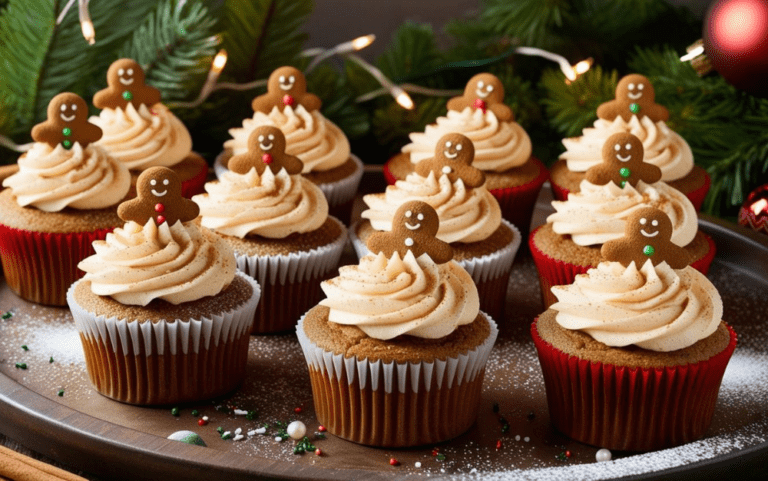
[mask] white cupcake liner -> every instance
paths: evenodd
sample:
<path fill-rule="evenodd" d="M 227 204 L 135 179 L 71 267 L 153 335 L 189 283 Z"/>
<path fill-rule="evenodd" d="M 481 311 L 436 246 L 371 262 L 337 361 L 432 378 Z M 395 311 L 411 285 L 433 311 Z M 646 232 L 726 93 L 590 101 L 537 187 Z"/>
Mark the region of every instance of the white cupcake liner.
<path fill-rule="evenodd" d="M 354 173 L 347 177 L 334 182 L 317 184 L 326 198 L 329 206 L 333 206 L 342 205 L 354 199 L 363 174 L 363 162 L 356 156 L 350 153 L 350 158 L 354 161 L 357 167 Z M 231 156 L 231 151 L 225 150 L 216 157 L 214 164 L 214 170 L 216 177 L 220 179 L 225 173 L 230 171 L 223 164 L 223 160 Z"/>
<path fill-rule="evenodd" d="M 257 256 L 251 256 L 235 252 L 236 260 L 238 269 L 257 280 L 263 286 L 300 282 L 320 277 L 337 267 L 347 238 L 345 226 L 336 218 L 328 216 L 338 224 L 342 231 L 342 235 L 331 243 L 314 249 L 283 255 Z"/>
<path fill-rule="evenodd" d="M 502 223 L 511 229 L 513 236 L 512 242 L 495 252 L 479 257 L 460 260 L 455 261 L 459 264 L 469 273 L 473 280 L 477 283 L 485 282 L 491 279 L 495 279 L 509 272 L 517 252 L 521 244 L 522 237 L 518 228 L 503 218 Z M 357 236 L 356 232 L 360 222 L 360 220 L 352 225 L 348 231 L 348 234 L 356 254 L 359 259 L 370 253 L 365 243 Z"/>
<path fill-rule="evenodd" d="M 498 334 L 498 327 L 489 315 L 484 314 L 490 325 L 491 332 L 482 344 L 469 351 L 458 356 L 431 362 L 384 363 L 380 360 L 372 362 L 354 357 L 346 358 L 341 354 L 335 354 L 320 347 L 309 339 L 303 329 L 304 316 L 300 319 L 296 328 L 297 336 L 309 367 L 328 375 L 330 379 L 346 380 L 349 385 L 353 384 L 357 375 L 360 390 L 365 388 L 370 383 L 372 391 L 377 391 L 382 386 L 386 393 L 393 393 L 396 385 L 398 393 L 405 393 L 409 388 L 407 380 L 410 376 L 410 390 L 416 394 L 423 385 L 429 393 L 434 378 L 438 389 L 442 389 L 444 383 L 449 390 L 455 382 L 458 386 L 466 382 L 472 382 L 484 369 Z"/>
<path fill-rule="evenodd" d="M 183 354 L 198 353 L 203 349 L 207 350 L 212 346 L 232 341 L 250 333 L 255 311 L 261 295 L 260 286 L 255 280 L 238 271 L 237 275 L 248 282 L 253 287 L 253 294 L 248 301 L 236 309 L 208 318 L 151 322 L 108 317 L 90 312 L 78 304 L 74 298 L 74 290 L 79 281 L 73 284 L 67 292 L 67 301 L 72 312 L 77 330 L 88 339 L 104 344 L 110 344 L 114 352 L 118 352 L 118 342 L 121 343 L 123 353 L 127 355 L 138 355 L 143 350 L 147 357 L 153 354 L 153 344 L 157 346 L 157 355 L 164 355 L 165 339 L 169 341 L 171 355 L 176 355 L 179 345 Z"/>

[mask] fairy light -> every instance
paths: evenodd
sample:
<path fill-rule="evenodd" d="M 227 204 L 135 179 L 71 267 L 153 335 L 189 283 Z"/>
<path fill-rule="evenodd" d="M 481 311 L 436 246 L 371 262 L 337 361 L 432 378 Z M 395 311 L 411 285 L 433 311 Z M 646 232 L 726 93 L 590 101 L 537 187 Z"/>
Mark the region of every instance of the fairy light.
<path fill-rule="evenodd" d="M 356 54 L 351 53 L 346 55 L 347 58 L 356 63 L 370 74 L 394 97 L 398 104 L 407 109 L 413 109 L 414 105 L 413 101 L 404 89 L 396 85 L 388 78 L 376 67 L 368 63 Z"/>
<path fill-rule="evenodd" d="M 308 73 L 323 61 L 332 56 L 346 54 L 361 50 L 371 45 L 376 38 L 374 34 L 371 34 L 356 38 L 350 41 L 344 42 L 337 45 L 330 49 L 321 49 L 321 51 L 314 55 L 314 58 L 306 68 L 305 73 Z M 305 54 L 305 56 L 311 56 L 311 54 Z"/>
<path fill-rule="evenodd" d="M 365 36 L 359 37 L 355 39 L 350 42 L 354 51 L 358 51 L 363 49 L 372 44 L 376 37 L 373 33 Z"/>
<path fill-rule="evenodd" d="M 405 90 L 398 86 L 393 86 L 391 92 L 395 99 L 398 104 L 404 108 L 411 111 L 414 107 L 414 102 Z"/>
<path fill-rule="evenodd" d="M 94 26 L 91 20 L 90 15 L 88 8 L 89 0 L 79 0 L 79 18 L 83 35 L 87 42 L 92 46 L 95 42 L 95 31 Z"/>
<path fill-rule="evenodd" d="M 585 73 L 590 69 L 593 64 L 593 58 L 589 58 L 579 62 L 575 65 L 572 68 L 577 77 Z"/>
<path fill-rule="evenodd" d="M 680 62 L 686 62 L 692 60 L 698 56 L 704 53 L 704 49 L 703 44 L 695 46 L 690 50 L 689 50 L 687 54 L 680 57 Z"/>

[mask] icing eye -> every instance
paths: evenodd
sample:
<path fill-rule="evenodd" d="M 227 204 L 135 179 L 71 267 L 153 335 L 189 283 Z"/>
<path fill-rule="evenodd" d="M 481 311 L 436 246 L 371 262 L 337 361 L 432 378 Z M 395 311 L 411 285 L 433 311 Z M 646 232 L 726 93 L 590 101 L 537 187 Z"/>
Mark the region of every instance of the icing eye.
<path fill-rule="evenodd" d="M 66 111 L 67 108 L 66 104 L 62 104 L 60 108 L 60 109 L 62 112 Z"/>
<path fill-rule="evenodd" d="M 279 82 L 281 83 L 285 83 L 286 78 L 284 77 L 286 76 L 280 76 L 279 78 Z"/>
<path fill-rule="evenodd" d="M 76 111 L 77 109 L 77 105 L 75 104 L 73 104 L 69 107 L 71 107 L 71 110 Z"/>
<path fill-rule="evenodd" d="M 268 137 L 270 140 L 274 140 L 274 138 L 275 138 L 273 134 L 269 134 Z"/>
<path fill-rule="evenodd" d="M 645 225 L 647 223 L 647 219 L 645 218 L 641 218 L 639 221 L 639 222 L 641 225 Z"/>
<path fill-rule="evenodd" d="M 412 212 L 409 210 L 405 212 L 405 217 L 410 218 L 412 216 Z"/>
<path fill-rule="evenodd" d="M 132 76 L 133 74 L 134 73 L 132 68 L 129 68 L 127 71 L 128 76 Z"/>
<path fill-rule="evenodd" d="M 658 226 L 659 223 L 658 220 L 653 220 L 651 223 L 653 227 Z"/>
<path fill-rule="evenodd" d="M 632 146 L 631 148 L 631 144 L 627 143 L 625 146 L 626 151 L 627 150 L 631 150 Z"/>
<path fill-rule="evenodd" d="M 450 148 L 452 144 L 450 141 L 448 141 L 445 143 L 445 147 L 447 148 Z"/>
<path fill-rule="evenodd" d="M 420 213 L 417 215 L 417 219 L 420 221 L 424 219 L 424 215 Z"/>
<path fill-rule="evenodd" d="M 614 147 L 615 150 L 617 151 L 621 150 L 621 148 L 620 144 L 616 144 Z"/>
<path fill-rule="evenodd" d="M 634 83 L 630 83 L 628 86 L 629 91 L 630 90 L 634 90 L 635 86 L 635 84 Z"/>
<path fill-rule="evenodd" d="M 123 76 L 125 72 L 126 71 L 122 68 L 120 68 L 117 73 L 118 73 L 119 76 Z"/>
<path fill-rule="evenodd" d="M 170 182 L 169 179 L 164 179 L 163 181 L 163 185 L 167 185 L 165 186 L 169 185 Z"/>
<path fill-rule="evenodd" d="M 485 85 L 483 81 L 479 81 L 477 85 L 481 90 L 484 86 Z"/>
<path fill-rule="evenodd" d="M 458 151 L 462 150 L 462 144 L 457 144 L 455 148 Z"/>
<path fill-rule="evenodd" d="M 488 92 L 492 92 L 494 89 L 492 85 L 488 85 L 486 88 L 486 89 Z"/>
<path fill-rule="evenodd" d="M 260 141 L 258 142 L 263 142 L 263 141 L 265 137 L 263 135 L 259 135 L 258 140 Z"/>
<path fill-rule="evenodd" d="M 295 76 L 291 75 L 289 78 L 290 83 L 294 83 L 295 81 Z"/>
<path fill-rule="evenodd" d="M 157 183 L 158 182 L 154 179 L 153 179 L 151 180 L 150 181 L 150 185 L 155 186 Z"/>
<path fill-rule="evenodd" d="M 637 86 L 638 90 L 643 90 L 644 86 L 644 84 L 640 84 Z"/>

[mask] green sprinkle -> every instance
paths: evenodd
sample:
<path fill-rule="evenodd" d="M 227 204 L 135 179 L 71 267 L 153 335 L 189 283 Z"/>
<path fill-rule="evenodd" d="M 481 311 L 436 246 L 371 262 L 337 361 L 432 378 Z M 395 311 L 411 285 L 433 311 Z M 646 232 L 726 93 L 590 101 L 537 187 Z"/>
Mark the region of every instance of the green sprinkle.
<path fill-rule="evenodd" d="M 305 450 L 301 447 L 297 445 L 294 449 L 293 452 L 295 454 L 304 454 L 305 452 Z"/>
<path fill-rule="evenodd" d="M 19 369 L 26 370 L 27 368 L 27 364 L 25 363 L 17 363 L 16 362 L 15 367 Z"/>
<path fill-rule="evenodd" d="M 258 413 L 255 411 L 251 410 L 250 412 L 249 410 L 245 417 L 248 421 L 253 420 L 257 417 Z"/>
<path fill-rule="evenodd" d="M 64 395 L 64 389 L 60 389 L 57 393 L 57 394 L 59 397 L 63 397 Z"/>
<path fill-rule="evenodd" d="M 13 313 L 10 311 L 8 311 L 3 314 L 2 315 L 2 319 L 8 319 L 12 317 Z"/>
<path fill-rule="evenodd" d="M 623 188 L 624 188 L 627 182 L 628 181 L 622 180 L 620 183 L 620 187 Z"/>
<path fill-rule="evenodd" d="M 28 351 L 29 349 L 27 345 L 21 345 L 21 347 L 24 351 Z"/>
<path fill-rule="evenodd" d="M 63 135 L 68 137 L 69 136 L 72 134 L 72 130 L 68 127 L 65 127 L 62 131 Z"/>
<path fill-rule="evenodd" d="M 646 245 L 643 249 L 643 254 L 650 257 L 651 256 L 655 253 L 655 251 L 654 247 L 650 245 Z"/>
<path fill-rule="evenodd" d="M 197 410 L 193 410 L 191 413 L 192 416 L 194 417 L 198 417 L 199 415 L 199 411 Z"/>
<path fill-rule="evenodd" d="M 69 149 L 72 147 L 72 143 L 71 141 L 67 139 L 62 142 L 62 144 L 65 149 Z"/>
<path fill-rule="evenodd" d="M 230 439 L 231 439 L 232 436 L 231 433 L 227 432 L 221 435 L 221 439 L 225 440 Z"/>
<path fill-rule="evenodd" d="M 625 178 L 629 177 L 631 174 L 631 170 L 628 168 L 624 167 L 619 170 L 620 175 Z"/>
<path fill-rule="evenodd" d="M 178 416 L 180 415 L 180 411 L 178 407 L 175 407 L 171 409 L 171 414 L 174 416 Z"/>
<path fill-rule="evenodd" d="M 49 363 L 54 363 L 54 358 L 51 356 L 49 360 Z"/>
<path fill-rule="evenodd" d="M 503 433 L 507 433 L 509 431 L 510 427 L 510 425 L 505 423 L 505 424 L 502 425 L 501 432 Z"/>
<path fill-rule="evenodd" d="M 125 91 L 122 93 L 122 97 L 127 101 L 131 101 L 133 97 L 132 93 L 129 91 Z"/>
<path fill-rule="evenodd" d="M 224 432 L 223 428 L 220 426 L 216 428 L 216 431 L 221 434 Z"/>
<path fill-rule="evenodd" d="M 325 433 L 317 432 L 315 434 L 315 438 L 320 439 L 326 439 L 326 435 Z"/>
<path fill-rule="evenodd" d="M 445 454 L 441 453 L 439 453 L 436 457 L 437 460 L 440 461 L 444 461 L 446 458 Z"/>
<path fill-rule="evenodd" d="M 639 104 L 635 103 L 631 103 L 629 107 L 630 111 L 635 114 L 636 114 L 640 111 L 640 107 Z"/>

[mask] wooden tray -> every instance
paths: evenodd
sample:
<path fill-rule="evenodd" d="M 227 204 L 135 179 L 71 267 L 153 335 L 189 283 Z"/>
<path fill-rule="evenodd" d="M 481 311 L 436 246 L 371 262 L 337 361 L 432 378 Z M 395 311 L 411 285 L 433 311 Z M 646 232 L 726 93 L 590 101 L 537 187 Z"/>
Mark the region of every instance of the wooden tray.
<path fill-rule="evenodd" d="M 124 405 L 100 396 L 91 389 L 84 367 L 78 338 L 68 309 L 41 307 L 19 300 L 4 283 L 0 284 L 0 312 L 11 311 L 13 316 L 0 322 L 0 432 L 35 451 L 70 466 L 106 479 L 253 479 L 254 475 L 273 478 L 350 479 L 423 479 L 430 476 L 456 478 L 469 475 L 489 479 L 543 478 L 674 477 L 683 473 L 708 478 L 762 469 L 768 459 L 768 340 L 765 330 L 768 314 L 768 238 L 720 220 L 704 218 L 699 226 L 714 238 L 719 250 L 709 276 L 724 298 L 725 318 L 739 334 L 739 344 L 724 379 L 713 422 L 705 439 L 676 448 L 644 454 L 614 453 L 613 463 L 595 463 L 596 448 L 573 442 L 556 432 L 549 422 L 541 374 L 529 333 L 530 322 L 541 310 L 536 272 L 529 254 L 522 250 L 515 262 L 508 295 L 507 318 L 500 320 L 501 334 L 489 361 L 478 422 L 467 434 L 441 445 L 404 450 L 368 448 L 335 438 L 314 439 L 317 428 L 306 365 L 293 334 L 252 337 L 248 374 L 243 386 L 223 399 L 181 406 L 179 417 L 170 414 L 172 406 L 151 408 Z M 293 454 L 293 440 L 275 441 L 275 422 L 303 421 L 322 456 Z M 239 441 L 223 440 L 215 428 L 252 430 L 269 423 L 268 435 L 253 435 Z M 165 439 L 176 430 L 191 430 L 200 434 L 208 445 L 207 449 Z M 259 411 L 254 421 L 227 411 L 231 408 Z M 198 426 L 193 408 L 210 417 L 208 426 Z M 541 219 L 548 204 L 544 198 L 534 219 Z M 442 460 L 432 454 L 435 447 L 445 456 Z M 400 466 L 390 466 L 390 458 L 398 459 Z M 14 366 L 26 362 L 26 371 Z"/>

